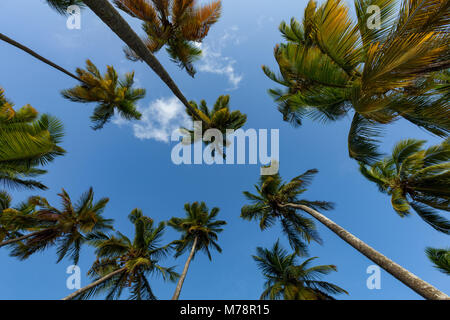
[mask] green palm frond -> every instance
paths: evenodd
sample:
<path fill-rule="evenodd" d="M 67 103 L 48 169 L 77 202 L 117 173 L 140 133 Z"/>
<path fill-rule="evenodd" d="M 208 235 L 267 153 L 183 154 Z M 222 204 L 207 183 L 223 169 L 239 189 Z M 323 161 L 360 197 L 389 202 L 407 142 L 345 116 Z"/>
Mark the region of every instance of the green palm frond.
<path fill-rule="evenodd" d="M 265 289 L 260 298 L 273 300 L 277 299 L 294 300 L 326 300 L 335 299 L 330 295 L 334 295 L 343 293 L 348 294 L 345 290 L 334 284 L 320 280 L 322 276 L 326 275 L 338 269 L 333 265 L 324 265 L 309 267 L 310 263 L 316 258 L 310 258 L 304 261 L 300 264 L 297 264 L 297 257 L 296 253 L 290 255 L 280 244 L 278 240 L 271 249 L 267 249 L 259 247 L 256 249 L 257 253 L 253 258 L 261 271 L 266 281 L 264 285 Z"/>
<path fill-rule="evenodd" d="M 429 247 L 426 249 L 426 253 L 429 259 L 434 265 L 434 267 L 440 271 L 445 274 L 450 275 L 450 250 L 448 249 L 437 249 Z"/>
<path fill-rule="evenodd" d="M 37 111 L 28 104 L 17 111 L 13 109 L 13 104 L 5 98 L 3 89 L 0 88 L 0 182 L 6 186 L 12 188 L 20 187 L 45 189 L 46 187 L 38 181 L 29 179 L 45 173 L 47 171 L 37 168 L 51 162 L 57 157 L 65 154 L 65 150 L 59 146 L 63 136 L 63 127 L 60 121 L 46 114 L 39 116 Z"/>
<path fill-rule="evenodd" d="M 133 240 L 121 233 L 107 234 L 102 232 L 92 233 L 87 237 L 87 241 L 94 247 L 97 258 L 88 273 L 95 282 L 116 271 L 119 273 L 98 284 L 78 297 L 78 299 L 87 299 L 102 295 L 108 300 L 119 299 L 127 288 L 129 288 L 129 300 L 157 300 L 147 277 L 154 274 L 160 275 L 165 280 L 173 282 L 179 275 L 170 267 L 164 267 L 159 264 L 160 260 L 166 257 L 170 249 L 170 245 L 162 246 L 161 243 L 166 223 L 155 224 L 153 219 L 144 215 L 141 209 L 135 209 L 127 216 L 134 227 L 135 231 Z"/>
<path fill-rule="evenodd" d="M 450 118 L 448 76 L 447 70 L 450 65 L 448 50 L 449 6 L 447 0 L 403 0 L 399 10 L 398 2 L 393 0 L 355 0 L 357 23 L 353 22 L 343 1 L 337 0 L 326 0 L 319 6 L 311 0 L 305 10 L 303 21 L 291 20 L 290 24 L 283 22 L 279 29 L 287 42 L 275 46 L 274 54 L 279 70 L 279 75 L 264 65 L 263 71 L 272 80 L 285 89 L 272 89 L 268 92 L 273 96 L 284 119 L 298 126 L 305 117 L 321 121 L 336 121 L 348 114 L 352 109 L 355 113 L 349 135 L 349 151 L 350 157 L 370 165 L 381 157 L 377 149 L 380 126 L 402 118 L 438 136 L 447 137 L 450 131 Z M 375 6 L 380 12 L 379 26 L 370 26 L 375 12 L 370 12 Z"/>
<path fill-rule="evenodd" d="M 97 103 L 91 118 L 94 125 L 92 129 L 97 130 L 103 128 L 104 125 L 110 121 L 115 114 L 127 120 L 140 119 L 142 115 L 138 110 L 136 103 L 145 96 L 146 89 L 134 88 L 134 73 L 127 73 L 121 80 L 115 70 L 112 66 L 107 66 L 106 74 L 102 76 L 96 66 L 90 60 L 86 60 L 86 70 L 79 68 L 76 71 L 83 83 L 71 89 L 63 90 L 61 93 L 63 97 L 71 101 L 79 103 Z"/>
<path fill-rule="evenodd" d="M 211 260 L 210 248 L 214 249 L 220 253 L 222 250 L 216 242 L 219 232 L 220 234 L 223 230 L 222 226 L 226 225 L 226 222 L 222 220 L 215 220 L 219 212 L 219 208 L 215 207 L 210 211 L 204 202 L 195 202 L 191 204 L 187 202 L 184 207 L 186 214 L 186 218 L 178 218 L 174 217 L 169 220 L 168 225 L 181 233 L 181 238 L 174 242 L 177 258 L 191 248 L 196 238 L 197 239 L 196 252 L 203 251 L 207 254 L 208 258 Z"/>
<path fill-rule="evenodd" d="M 313 220 L 298 213 L 293 209 L 286 206 L 286 204 L 293 203 L 306 205 L 315 208 L 319 208 L 325 210 L 329 210 L 333 208 L 333 204 L 325 201 L 311 201 L 304 199 L 300 199 L 299 196 L 304 193 L 312 182 L 313 177 L 319 172 L 315 169 L 311 169 L 287 182 L 283 182 L 279 174 L 261 176 L 258 185 L 255 185 L 256 195 L 246 191 L 244 193 L 245 197 L 253 203 L 249 205 L 244 205 L 241 209 L 241 218 L 250 221 L 255 220 L 259 221 L 260 229 L 263 230 L 270 228 L 278 221 L 281 223 L 283 233 L 286 235 L 292 248 L 300 255 L 307 255 L 307 246 L 311 240 L 319 243 L 323 242 L 318 234 Z"/>
<path fill-rule="evenodd" d="M 410 214 L 411 208 L 427 223 L 435 229 L 446 234 L 450 234 L 450 221 L 441 215 L 438 211 L 450 212 L 450 146 L 448 139 L 437 145 L 424 148 L 425 141 L 412 139 L 405 139 L 396 144 L 391 155 L 382 160 L 376 162 L 369 166 L 360 162 L 360 172 L 369 180 L 377 184 L 380 191 L 391 196 L 391 204 L 395 211 L 402 217 Z"/>

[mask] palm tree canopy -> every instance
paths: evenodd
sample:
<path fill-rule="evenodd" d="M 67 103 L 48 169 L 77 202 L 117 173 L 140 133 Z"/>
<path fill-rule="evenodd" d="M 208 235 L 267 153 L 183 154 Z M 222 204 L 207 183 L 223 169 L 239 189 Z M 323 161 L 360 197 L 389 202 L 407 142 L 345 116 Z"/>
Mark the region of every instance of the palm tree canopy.
<path fill-rule="evenodd" d="M 286 88 L 269 90 L 277 102 L 284 119 L 298 126 L 306 116 L 315 120 L 332 121 L 344 118 L 352 109 L 354 116 L 349 135 L 349 153 L 352 158 L 369 163 L 378 159 L 380 155 L 376 146 L 380 125 L 392 122 L 401 117 L 439 136 L 447 136 L 450 131 L 450 112 L 448 94 L 448 68 L 450 64 L 448 53 L 449 8 L 447 0 L 403 0 L 397 14 L 398 0 L 354 0 L 358 21 L 352 21 L 348 8 L 342 0 L 328 0 L 320 6 L 311 0 L 305 9 L 302 23 L 293 18 L 289 24 L 282 22 L 279 29 L 287 42 L 276 46 L 274 53 L 280 72 L 279 76 L 264 65 L 263 70 L 269 78 Z M 380 8 L 380 26 L 370 26 L 368 9 L 372 4 Z"/>
<path fill-rule="evenodd" d="M 427 148 L 423 148 L 425 141 L 412 139 L 408 139 L 399 142 L 394 148 L 391 155 L 377 162 L 370 166 L 360 163 L 360 171 L 367 179 L 377 184 L 380 191 L 391 196 L 391 203 L 395 211 L 402 217 L 410 214 L 411 208 L 426 222 L 438 231 L 448 234 L 450 233 L 450 222 L 438 214 L 436 210 L 450 211 L 450 138 L 440 144 Z"/>
<path fill-rule="evenodd" d="M 253 257 L 266 280 L 265 285 L 265 289 L 261 296 L 261 300 L 276 300 L 280 299 L 289 300 L 334 300 L 332 295 L 344 293 L 349 294 L 345 290 L 336 285 L 321 280 L 321 277 L 337 270 L 336 266 L 332 265 L 328 265 L 310 266 L 311 262 L 318 257 L 309 258 L 300 264 L 296 263 L 297 257 L 296 253 L 290 254 L 282 248 L 278 240 L 271 250 L 257 247 L 257 254 Z"/>
<path fill-rule="evenodd" d="M 216 0 L 209 4 L 200 6 L 196 0 L 114 0 L 116 6 L 133 17 L 143 21 L 143 29 L 146 34 L 144 41 L 150 51 L 155 52 L 159 51 L 162 47 L 166 46 L 167 51 L 174 62 L 178 63 L 181 68 L 185 68 L 189 75 L 194 76 L 196 71 L 193 66 L 193 62 L 199 58 L 202 52 L 198 45 L 207 35 L 212 25 L 216 23 L 219 19 L 221 14 L 221 0 Z M 127 57 L 133 60 L 141 59 L 133 52 L 128 49 L 126 51 Z"/>
<path fill-rule="evenodd" d="M 12 197 L 5 191 L 0 191 L 0 242 L 1 242 L 19 237 L 23 235 L 22 231 L 26 229 L 30 229 L 36 226 L 36 220 L 32 217 L 35 210 L 35 206 L 29 203 L 23 202 L 12 208 Z"/>
<path fill-rule="evenodd" d="M 445 274 L 450 275 L 450 249 L 437 249 L 429 247 L 426 249 L 426 253 L 429 259 L 434 265 L 438 270 Z"/>
<path fill-rule="evenodd" d="M 119 231 L 113 235 L 108 235 L 101 232 L 96 234 L 91 235 L 89 241 L 96 249 L 97 258 L 89 272 L 92 277 L 96 280 L 124 267 L 125 271 L 120 273 L 101 283 L 78 297 L 78 299 L 86 299 L 104 293 L 106 294 L 106 299 L 118 299 L 122 294 L 124 289 L 129 288 L 130 299 L 137 300 L 155 300 L 156 298 L 147 277 L 153 274 L 157 274 L 162 275 L 165 280 L 175 281 L 179 275 L 171 267 L 167 268 L 160 265 L 159 261 L 167 256 L 170 251 L 170 246 L 161 246 L 162 239 L 165 227 L 164 222 L 156 225 L 152 219 L 144 215 L 140 209 L 134 209 L 129 216 L 129 220 L 135 226 L 135 233 L 133 241 Z"/>
<path fill-rule="evenodd" d="M 60 121 L 55 118 L 45 114 L 40 116 L 36 110 L 29 105 L 27 105 L 16 111 L 13 107 L 13 104 L 4 97 L 4 90 L 0 87 L 0 182 L 11 188 L 20 187 L 46 189 L 42 183 L 28 178 L 43 174 L 47 171 L 37 168 L 40 166 L 45 165 L 52 161 L 57 157 L 65 154 L 65 150 L 59 146 L 63 136 L 63 127 Z"/>
<path fill-rule="evenodd" d="M 197 111 L 195 115 L 187 108 L 186 112 L 192 120 L 193 122 L 198 121 L 197 116 L 200 116 L 202 120 L 202 137 L 208 129 L 216 129 L 220 131 L 224 137 L 224 141 L 213 141 L 219 144 L 219 146 L 227 146 L 226 135 L 226 130 L 236 130 L 243 127 L 247 120 L 247 116 L 238 110 L 230 111 L 230 95 L 222 95 L 217 100 L 212 109 L 209 109 L 205 100 L 202 100 L 199 105 L 193 101 L 190 102 L 191 106 Z M 182 131 L 191 137 L 191 143 L 195 143 L 200 137 L 196 137 L 193 130 L 182 128 Z M 212 142 L 210 141 L 204 143 L 209 144 Z"/>
<path fill-rule="evenodd" d="M 103 128 L 104 125 L 111 120 L 115 113 L 128 120 L 135 119 L 139 120 L 142 115 L 137 109 L 136 102 L 145 97 L 145 89 L 133 88 L 134 80 L 134 73 L 126 73 L 123 79 L 119 79 L 118 74 L 112 66 L 107 66 L 107 70 L 104 76 L 102 76 L 96 66 L 88 59 L 86 62 L 86 70 L 78 68 L 76 72 L 83 83 L 71 89 L 61 91 L 63 97 L 74 102 L 85 103 L 98 103 L 98 106 L 95 108 L 91 119 L 94 124 L 93 129 L 96 130 Z"/>
<path fill-rule="evenodd" d="M 47 4 L 53 9 L 57 11 L 60 14 L 65 15 L 67 14 L 67 10 L 70 6 L 75 5 L 82 7 L 84 6 L 83 0 L 46 0 Z"/>
<path fill-rule="evenodd" d="M 329 210 L 333 208 L 333 203 L 322 201 L 311 201 L 298 198 L 305 192 L 311 183 L 314 176 L 319 171 L 315 169 L 311 169 L 287 182 L 283 182 L 279 174 L 273 175 L 263 175 L 260 177 L 259 184 L 255 186 L 257 193 L 255 194 L 245 191 L 244 195 L 252 204 L 243 206 L 241 210 L 241 217 L 246 220 L 259 220 L 261 230 L 264 230 L 274 225 L 277 220 L 280 220 L 283 232 L 287 235 L 290 244 L 298 253 L 307 254 L 307 244 L 312 240 L 321 243 L 321 240 L 316 230 L 315 224 L 312 220 L 297 213 L 295 209 L 285 206 L 290 203 L 301 204 L 316 209 Z"/>
<path fill-rule="evenodd" d="M 184 207 L 186 214 L 185 218 L 172 217 L 167 224 L 182 234 L 181 239 L 173 242 L 175 245 L 177 257 L 181 255 L 192 246 L 197 237 L 196 251 L 204 251 L 211 261 L 211 256 L 210 247 L 218 251 L 218 252 L 222 252 L 221 248 L 218 244 L 218 234 L 223 231 L 222 226 L 226 225 L 226 222 L 221 220 L 215 220 L 218 214 L 220 209 L 215 206 L 210 212 L 204 202 L 195 202 L 191 204 L 187 202 Z"/>
<path fill-rule="evenodd" d="M 57 195 L 61 198 L 62 206 L 62 210 L 58 209 L 50 205 L 46 199 L 42 197 L 31 197 L 28 202 L 38 208 L 33 214 L 32 218 L 35 224 L 30 230 L 39 232 L 22 242 L 17 243 L 11 254 L 21 260 L 26 259 L 33 254 L 54 245 L 57 246 L 58 263 L 68 255 L 76 265 L 78 263 L 81 246 L 86 243 L 91 234 L 108 230 L 113 229 L 113 220 L 104 218 L 102 214 L 109 200 L 108 198 L 103 198 L 95 202 L 93 189 L 91 187 L 88 192 L 84 193 L 80 198 L 78 202 L 74 204 L 69 195 L 64 189 Z M 24 229 L 19 224 L 19 228 Z"/>

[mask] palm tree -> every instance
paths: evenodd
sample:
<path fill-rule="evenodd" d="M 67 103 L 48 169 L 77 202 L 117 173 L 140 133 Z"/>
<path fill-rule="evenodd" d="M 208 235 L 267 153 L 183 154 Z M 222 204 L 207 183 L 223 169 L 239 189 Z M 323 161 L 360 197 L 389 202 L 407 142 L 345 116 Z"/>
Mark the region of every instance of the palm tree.
<path fill-rule="evenodd" d="M 257 249 L 257 255 L 253 257 L 266 280 L 265 285 L 265 289 L 260 298 L 262 300 L 276 300 L 280 299 L 289 300 L 335 300 L 331 295 L 344 293 L 349 294 L 345 290 L 334 284 L 320 280 L 322 276 L 338 269 L 333 265 L 322 265 L 310 267 L 310 263 L 318 257 L 310 258 L 298 265 L 296 253 L 290 254 L 282 248 L 278 240 L 271 250 L 259 247 Z"/>
<path fill-rule="evenodd" d="M 102 232 L 91 236 L 90 242 L 96 249 L 97 259 L 88 273 L 95 278 L 93 283 L 67 296 L 62 300 L 87 299 L 101 293 L 106 293 L 106 299 L 119 299 L 124 289 L 129 288 L 130 292 L 130 299 L 139 300 L 152 300 L 156 299 L 147 277 L 152 274 L 157 273 L 174 282 L 178 276 L 172 267 L 168 268 L 160 266 L 159 261 L 168 254 L 171 246 L 160 246 L 165 226 L 164 222 L 156 226 L 153 220 L 143 215 L 142 210 L 136 209 L 129 214 L 129 219 L 135 228 L 135 235 L 133 241 L 118 231 L 116 235 L 107 235 Z"/>
<path fill-rule="evenodd" d="M 347 6 L 340 0 L 328 0 L 318 8 L 315 1 L 311 0 L 306 7 L 302 23 L 292 18 L 290 25 L 281 22 L 280 30 L 287 43 L 277 45 L 274 52 L 281 74 L 277 75 L 264 65 L 263 70 L 269 78 L 287 88 L 270 90 L 278 104 L 285 121 L 301 126 L 303 117 L 324 121 L 334 121 L 344 118 L 353 110 L 354 114 L 348 139 L 350 157 L 368 163 L 377 160 L 380 155 L 376 145 L 382 124 L 390 123 L 401 117 L 441 137 L 449 136 L 450 128 L 450 112 L 448 96 L 448 76 L 443 75 L 450 64 L 448 56 L 448 0 L 403 0 L 397 15 L 395 10 L 399 3 L 394 0 L 355 0 L 357 23 L 352 22 Z M 380 26 L 373 25 L 367 10 L 371 4 L 380 8 Z"/>
<path fill-rule="evenodd" d="M 8 187 L 13 188 L 23 187 L 32 189 L 34 188 L 47 189 L 41 182 L 29 179 L 47 172 L 37 167 L 47 164 L 52 161 L 57 157 L 65 154 L 65 150 L 59 146 L 63 135 L 63 127 L 60 121 L 55 118 L 45 114 L 39 117 L 38 112 L 28 104 L 17 111 L 13 109 L 13 104 L 4 97 L 4 90 L 0 87 L 0 182 Z"/>
<path fill-rule="evenodd" d="M 445 274 L 450 275 L 450 249 L 437 249 L 429 247 L 426 249 L 426 253 L 430 261 L 434 264 L 435 268 Z"/>
<path fill-rule="evenodd" d="M 217 243 L 219 233 L 223 231 L 222 226 L 226 225 L 226 221 L 216 220 L 219 210 L 217 207 L 213 208 L 210 213 L 205 203 L 194 202 L 193 204 L 186 203 L 184 207 L 186 214 L 186 218 L 178 218 L 174 217 L 167 223 L 177 231 L 182 233 L 181 239 L 173 242 L 176 246 L 176 257 L 180 256 L 190 248 L 190 253 L 184 267 L 183 272 L 180 277 L 174 294 L 172 300 L 178 300 L 191 262 L 197 252 L 203 250 L 211 261 L 210 247 L 220 252 L 223 251 Z"/>
<path fill-rule="evenodd" d="M 207 121 L 203 119 L 190 104 L 167 72 L 142 40 L 133 30 L 125 20 L 109 2 L 108 0 L 84 0 L 84 4 L 92 10 L 117 36 L 138 56 L 153 70 L 183 104 L 186 108 L 196 115 L 197 119 L 201 121 Z"/>
<path fill-rule="evenodd" d="M 313 176 L 319 171 L 312 169 L 286 183 L 283 182 L 279 174 L 273 175 L 264 175 L 260 176 L 259 184 L 255 186 L 257 193 L 253 194 L 247 191 L 244 192 L 245 197 L 253 203 L 250 205 L 244 205 L 241 210 L 241 218 L 249 221 L 254 220 L 259 220 L 259 225 L 261 230 L 265 230 L 274 225 L 276 221 L 280 221 L 283 233 L 286 235 L 292 248 L 298 253 L 302 255 L 307 255 L 307 245 L 310 241 L 323 242 L 318 234 L 313 220 L 298 213 L 293 208 L 280 206 L 279 203 L 300 203 L 313 208 L 319 208 L 323 210 L 329 210 L 333 209 L 334 204 L 324 201 L 317 201 L 301 200 L 297 197 L 306 191 L 307 186 L 311 183 Z"/>
<path fill-rule="evenodd" d="M 360 163 L 360 171 L 367 179 L 375 183 L 380 191 L 391 196 L 391 203 L 396 213 L 402 217 L 409 216 L 412 209 L 427 223 L 440 232 L 450 234 L 450 221 L 438 214 L 436 210 L 450 211 L 450 138 L 438 145 L 424 149 L 425 140 L 405 139 L 396 144 L 390 156 L 369 166 Z"/>
<path fill-rule="evenodd" d="M 286 216 L 286 209 L 291 209 L 291 215 L 296 214 L 295 210 L 300 210 L 307 213 L 320 222 L 342 239 L 357 250 L 389 273 L 417 293 L 427 299 L 450 299 L 447 295 L 437 289 L 383 255 L 316 210 L 316 208 L 321 208 L 325 203 L 325 210 L 330 204 L 321 202 L 309 202 L 305 200 L 297 200 L 296 194 L 303 192 L 304 187 L 311 181 L 312 176 L 318 170 L 309 170 L 307 175 L 296 177 L 290 183 L 285 184 L 270 182 L 270 176 L 261 177 L 260 185 L 256 187 L 259 195 L 253 195 L 248 192 L 244 193 L 254 204 L 242 207 L 243 216 L 249 219 L 260 219 L 260 225 L 265 226 L 273 224 L 275 217 Z M 278 174 L 271 179 L 276 180 L 280 180 Z M 310 220 L 307 220 L 311 226 L 314 226 Z M 273 186 L 283 185 L 279 188 Z M 301 232 L 301 236 L 305 237 Z"/>
<path fill-rule="evenodd" d="M 30 198 L 29 202 L 40 209 L 33 212 L 32 218 L 35 224 L 32 228 L 27 224 L 23 225 L 23 219 L 17 219 L 13 215 L 8 224 L 13 226 L 20 230 L 27 229 L 32 231 L 24 236 L 0 243 L 0 247 L 7 245 L 14 245 L 11 255 L 17 257 L 22 260 L 26 259 L 36 252 L 44 250 L 56 244 L 57 248 L 58 262 L 69 255 L 75 265 L 79 259 L 81 246 L 85 244 L 90 234 L 106 230 L 113 229 L 112 225 L 113 220 L 104 218 L 102 214 L 109 199 L 103 198 L 94 203 L 94 193 L 91 187 L 88 192 L 84 193 L 76 204 L 73 204 L 71 199 L 67 192 L 63 189 L 59 196 L 62 202 L 62 210 L 52 207 L 45 198 L 39 197 L 34 197 Z"/>
<path fill-rule="evenodd" d="M 189 75 L 193 77 L 196 72 L 193 66 L 193 62 L 200 58 L 202 51 L 196 44 L 201 42 L 207 35 L 211 26 L 219 20 L 221 13 L 221 1 L 217 0 L 207 5 L 199 6 L 197 0 L 175 0 L 167 1 L 153 0 L 149 1 L 145 0 L 114 0 L 116 6 L 130 15 L 143 21 L 143 29 L 148 37 L 143 40 L 149 50 L 153 53 L 158 52 L 162 47 L 167 46 L 167 51 L 174 62 L 178 63 L 181 68 L 185 68 Z M 131 50 L 126 50 L 127 57 L 134 61 L 142 59 Z"/>
<path fill-rule="evenodd" d="M 195 131 L 184 128 L 181 129 L 190 137 L 191 143 L 195 143 L 198 139 L 203 137 L 206 131 L 210 129 L 215 129 L 220 131 L 224 137 L 223 141 L 208 141 L 204 143 L 208 145 L 212 143 L 216 145 L 219 150 L 229 145 L 229 143 L 226 139 L 226 130 L 236 130 L 244 126 L 247 119 L 246 115 L 237 110 L 230 112 L 230 95 L 222 95 L 217 100 L 212 110 L 209 109 L 205 100 L 202 100 L 199 105 L 193 101 L 190 102 L 192 106 L 202 118 L 208 120 L 202 123 L 201 131 L 202 135 L 198 136 L 195 135 Z M 186 110 L 187 113 L 193 121 L 195 130 L 195 115 L 190 110 Z"/>
<path fill-rule="evenodd" d="M 91 119 L 94 124 L 93 130 L 101 129 L 113 117 L 115 112 L 127 120 L 135 119 L 137 120 L 141 119 L 141 114 L 137 109 L 136 102 L 145 97 L 145 89 L 139 89 L 133 88 L 134 80 L 134 73 L 127 73 L 123 79 L 120 80 L 115 70 L 112 66 L 107 66 L 107 71 L 103 77 L 96 66 L 88 59 L 86 62 L 86 70 L 78 68 L 76 71 L 81 80 L 81 84 L 71 89 L 61 91 L 64 97 L 74 102 L 87 103 L 95 102 L 100 104 L 95 109 Z"/>
<path fill-rule="evenodd" d="M 12 205 L 12 199 L 10 195 L 5 191 L 0 191 L 0 243 L 13 240 L 23 236 L 21 230 L 17 228 L 17 223 L 21 218 L 20 225 L 22 230 L 26 226 L 31 227 L 35 227 L 35 222 L 32 216 L 35 208 L 34 205 L 24 202 L 13 208 Z M 10 222 L 15 221 L 15 226 Z"/>

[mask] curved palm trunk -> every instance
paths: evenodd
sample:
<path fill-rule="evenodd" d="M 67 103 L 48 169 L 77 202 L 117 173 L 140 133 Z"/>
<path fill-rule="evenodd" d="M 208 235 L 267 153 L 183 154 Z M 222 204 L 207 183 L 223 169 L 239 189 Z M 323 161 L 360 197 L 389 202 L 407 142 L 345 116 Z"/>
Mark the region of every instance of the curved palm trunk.
<path fill-rule="evenodd" d="M 207 121 L 201 117 L 197 111 L 189 103 L 168 73 L 157 59 L 147 47 L 142 40 L 133 30 L 126 21 L 113 6 L 108 0 L 84 0 L 84 4 L 92 10 L 101 20 L 147 64 L 160 78 L 170 89 L 174 94 L 185 106 L 189 110 L 200 120 Z"/>
<path fill-rule="evenodd" d="M 102 283 L 116 275 L 126 271 L 126 266 L 122 268 L 108 274 L 100 279 L 76 291 L 62 299 L 63 300 L 71 300 L 80 295 L 84 293 L 98 285 Z"/>
<path fill-rule="evenodd" d="M 299 209 L 308 213 L 318 220 L 336 234 L 342 239 L 368 258 L 385 270 L 404 284 L 426 299 L 435 300 L 445 300 L 450 299 L 450 297 L 445 294 L 396 263 L 388 258 L 365 243 L 317 211 L 303 205 L 289 203 L 285 205 L 295 209 Z"/>
<path fill-rule="evenodd" d="M 19 237 L 12 239 L 7 240 L 0 243 L 0 248 L 4 246 L 18 242 L 29 238 L 40 233 L 42 231 L 37 231 L 33 233 L 32 233 Z"/>
<path fill-rule="evenodd" d="M 177 284 L 175 292 L 172 298 L 172 300 L 178 300 L 181 292 L 182 287 L 186 277 L 189 267 L 195 253 L 197 245 L 198 240 L 197 236 L 194 240 L 190 254 L 185 264 L 184 269 Z"/>
<path fill-rule="evenodd" d="M 0 34 L 0 40 L 2 40 L 20 49 L 41 61 L 54 68 L 79 81 L 83 83 L 85 82 L 80 79 L 80 78 L 70 72 L 38 54 L 34 51 L 27 47 L 17 42 L 12 39 L 1 33 Z"/>

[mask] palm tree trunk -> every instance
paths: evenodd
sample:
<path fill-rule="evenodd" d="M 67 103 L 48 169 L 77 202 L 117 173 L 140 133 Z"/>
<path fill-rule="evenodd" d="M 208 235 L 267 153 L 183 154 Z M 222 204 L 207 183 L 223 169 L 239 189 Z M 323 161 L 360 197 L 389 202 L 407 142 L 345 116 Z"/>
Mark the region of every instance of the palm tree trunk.
<path fill-rule="evenodd" d="M 168 73 L 157 59 L 147 47 L 142 40 L 133 30 L 126 21 L 113 6 L 108 0 L 84 0 L 84 4 L 92 10 L 104 23 L 144 61 L 160 78 L 171 90 L 174 94 L 185 106 L 193 114 L 200 120 L 206 121 L 208 120 L 202 118 L 195 108 L 192 107 Z"/>
<path fill-rule="evenodd" d="M 186 277 L 189 267 L 195 253 L 197 245 L 198 240 L 197 236 L 194 240 L 190 254 L 185 264 L 184 269 L 181 275 L 177 284 L 175 292 L 172 298 L 172 300 L 178 300 L 181 292 L 182 287 Z"/>
<path fill-rule="evenodd" d="M 342 239 L 393 276 L 417 293 L 426 299 L 435 300 L 448 300 L 450 297 L 445 294 L 396 263 L 388 258 L 365 243 L 317 211 L 303 205 L 289 203 L 285 205 L 295 209 L 299 209 L 308 213 L 318 220 L 336 234 Z"/>
<path fill-rule="evenodd" d="M 0 243 L 0 248 L 4 246 L 18 242 L 29 238 L 40 233 L 42 231 L 37 231 L 33 233 L 32 233 L 22 236 L 12 239 L 7 240 Z"/>
<path fill-rule="evenodd" d="M 85 83 L 79 77 L 75 75 L 70 72 L 38 54 L 34 51 L 27 47 L 17 42 L 12 39 L 1 33 L 0 34 L 0 40 L 2 40 L 22 50 L 41 61 L 54 68 L 79 81 L 83 83 Z"/>
<path fill-rule="evenodd" d="M 71 300 L 89 290 L 100 284 L 113 277 L 125 271 L 126 271 L 126 267 L 122 268 L 108 274 L 100 279 L 76 291 L 62 299 L 63 300 Z"/>

